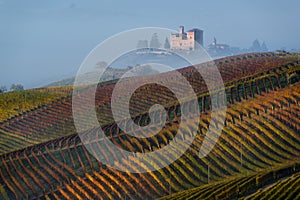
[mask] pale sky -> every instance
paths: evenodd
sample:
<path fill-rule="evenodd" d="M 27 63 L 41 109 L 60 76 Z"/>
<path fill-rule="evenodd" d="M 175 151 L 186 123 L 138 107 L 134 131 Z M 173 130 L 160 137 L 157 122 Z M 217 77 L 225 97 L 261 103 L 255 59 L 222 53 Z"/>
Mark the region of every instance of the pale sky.
<path fill-rule="evenodd" d="M 219 42 L 243 48 L 249 48 L 255 39 L 266 43 L 270 50 L 279 49 L 283 47 L 287 49 L 300 49 L 300 17 L 299 13 L 300 5 L 300 0 L 289 0 L 283 1 L 273 0 L 211 0 L 163 1 L 153 0 L 149 1 L 135 0 L 104 0 L 85 1 L 81 0 L 25 0 L 0 0 L 0 86 L 4 85 L 8 87 L 13 83 L 21 83 L 27 88 L 42 86 L 53 81 L 75 75 L 82 61 L 93 48 L 102 41 L 111 36 L 125 30 L 142 27 L 160 27 L 178 30 L 178 25 L 184 25 L 186 29 L 197 28 L 204 30 L 204 42 L 207 46 L 215 36 Z"/>

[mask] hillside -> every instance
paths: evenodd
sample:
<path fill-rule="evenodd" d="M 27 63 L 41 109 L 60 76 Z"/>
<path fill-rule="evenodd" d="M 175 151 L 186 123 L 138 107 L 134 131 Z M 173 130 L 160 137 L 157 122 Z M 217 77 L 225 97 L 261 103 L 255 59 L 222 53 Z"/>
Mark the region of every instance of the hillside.
<path fill-rule="evenodd" d="M 123 69 L 119 68 L 114 68 L 108 67 L 103 74 L 100 79 L 99 82 L 105 82 L 110 81 L 121 78 L 123 74 L 124 74 L 133 68 L 129 67 Z M 45 86 L 46 87 L 69 86 L 73 86 L 73 85 L 75 81 L 75 77 L 71 77 L 62 80 L 51 83 Z M 94 72 L 89 72 L 84 74 L 85 79 L 89 80 L 98 75 Z M 151 68 L 151 66 L 147 66 L 148 68 L 147 73 L 150 74 L 157 74 L 158 72 L 154 69 Z M 137 69 L 136 70 L 132 70 L 137 74 L 139 74 L 143 73 Z M 84 84 L 89 83 L 88 81 L 85 83 L 86 82 L 81 82 Z"/>
<path fill-rule="evenodd" d="M 220 59 L 215 61 L 223 78 L 226 87 L 227 101 L 233 103 L 249 96 L 252 97 L 256 93 L 265 92 L 268 88 L 273 89 L 280 87 L 284 87 L 291 81 L 290 77 L 300 68 L 294 64 L 297 62 L 297 56 L 279 56 L 274 53 L 259 53 L 257 54 L 248 54 Z M 38 143 L 68 135 L 75 134 L 75 129 L 72 116 L 72 100 L 70 96 L 57 101 L 55 100 L 48 102 L 47 105 L 41 106 L 34 109 L 19 113 L 19 116 L 0 123 L 0 132 L 5 132 L 1 135 L 9 134 L 13 136 L 12 141 L 20 140 L 20 145 L 16 145 L 8 143 L 0 152 L 5 153 L 24 148 L 29 145 Z M 131 108 L 131 116 L 139 115 L 148 111 L 149 106 L 149 95 L 155 96 L 159 95 L 163 98 L 153 98 L 153 102 L 150 103 L 152 105 L 156 103 L 168 106 L 173 109 L 172 104 L 176 104 L 176 98 L 170 91 L 154 85 L 139 88 L 140 92 L 133 94 L 132 101 L 136 106 Z M 115 83 L 113 80 L 99 85 L 96 96 L 96 104 L 99 122 L 103 126 L 113 123 L 113 120 L 110 105 L 110 99 Z M 199 98 L 201 113 L 209 108 L 210 98 L 208 94 L 206 85 L 202 77 L 196 71 L 192 66 L 178 70 L 190 83 Z M 168 76 L 168 72 L 160 75 L 162 76 L 176 87 L 181 88 L 181 82 L 178 82 L 176 78 Z M 195 67 L 209 67 L 211 63 L 205 63 Z M 128 87 L 135 84 L 135 80 L 126 82 Z M 91 91 L 87 90 L 82 96 L 83 100 L 85 95 L 89 96 Z M 22 140 L 28 141 L 23 144 Z M 147 95 L 143 95 L 146 91 Z"/>
<path fill-rule="evenodd" d="M 72 100 L 70 96 L 57 100 L 46 102 L 43 106 L 20 114 L 16 117 L 6 120 L 0 124 L 0 193 L 2 198 L 21 199 L 25 198 L 56 199 L 150 199 L 157 198 L 183 191 L 178 197 L 183 193 L 193 195 L 189 189 L 202 193 L 210 188 L 215 191 L 214 184 L 227 188 L 232 192 L 224 195 L 235 195 L 236 187 L 228 188 L 235 183 L 249 180 L 253 180 L 276 169 L 288 169 L 300 160 L 300 145 L 299 124 L 300 109 L 299 105 L 300 95 L 299 75 L 300 67 L 296 55 L 277 55 L 273 53 L 256 53 L 223 58 L 215 61 L 225 83 L 228 107 L 225 124 L 221 135 L 216 145 L 206 158 L 199 159 L 198 153 L 207 131 L 211 115 L 211 103 L 204 81 L 192 66 L 178 70 L 191 84 L 197 95 L 201 114 L 198 124 L 190 124 L 178 133 L 179 118 L 181 114 L 175 96 L 169 91 L 156 85 L 147 85 L 140 88 L 132 97 L 131 115 L 136 123 L 141 125 L 147 123 L 149 117 L 146 112 L 150 105 L 157 103 L 164 105 L 168 115 L 168 121 L 160 132 L 153 137 L 141 139 L 132 137 L 118 129 L 112 119 L 109 102 L 114 86 L 113 82 L 103 85 L 99 85 L 96 96 L 98 119 L 107 136 L 116 145 L 128 151 L 141 152 L 149 152 L 154 151 L 168 144 L 176 134 L 189 134 L 191 127 L 198 127 L 197 137 L 185 154 L 170 165 L 157 171 L 139 174 L 120 172 L 101 163 L 91 156 L 76 133 L 72 116 Z M 166 156 L 158 157 L 147 165 L 140 166 L 135 157 L 129 157 L 127 168 L 141 167 L 146 169 L 153 165 L 171 159 Z M 97 150 L 108 156 L 115 156 L 108 146 L 98 146 L 96 141 L 90 143 Z M 177 87 L 181 86 L 176 77 L 171 77 L 166 73 L 159 75 L 164 77 Z M 294 172 L 289 170 L 283 177 L 290 177 L 295 174 L 290 182 L 297 181 L 298 166 Z M 244 197 L 248 197 L 256 191 L 250 187 L 245 189 Z M 128 87 L 135 83 L 135 79 L 128 80 Z M 222 123 L 218 120 L 211 123 L 216 127 Z M 210 63 L 205 63 L 195 67 L 209 67 Z M 193 109 L 188 106 L 189 115 L 194 116 Z M 269 185 L 272 181 L 260 184 L 260 186 Z M 86 91 L 80 96 L 88 95 L 90 91 Z M 86 133 L 87 139 L 90 133 Z M 128 94 L 123 93 L 120 97 Z M 273 182 L 278 181 L 275 177 Z"/>
<path fill-rule="evenodd" d="M 299 114 L 299 101 L 300 97 L 299 84 L 261 96 L 259 100 L 254 99 L 249 102 L 242 102 L 238 105 L 228 109 L 227 122 L 219 141 L 207 158 L 199 159 L 197 154 L 202 136 L 206 132 L 209 121 L 208 114 L 201 116 L 201 128 L 197 139 L 187 152 L 173 164 L 159 171 L 140 174 L 124 173 L 104 166 L 92 157 L 85 149 L 77 135 L 66 137 L 28 148 L 23 151 L 19 151 L 7 154 L 1 158 L 1 183 L 4 187 L 7 195 L 11 197 L 22 196 L 32 197 L 38 195 L 44 198 L 75 198 L 79 195 L 83 198 L 122 198 L 127 197 L 135 199 L 141 199 L 157 197 L 187 189 L 233 176 L 239 176 L 245 174 L 249 174 L 292 161 L 300 157 L 300 145 L 299 126 L 297 122 Z M 164 146 L 173 135 L 169 130 L 173 130 L 178 125 L 174 119 L 157 137 L 145 140 L 154 150 L 159 148 L 157 142 Z M 123 133 L 113 137 L 112 141 L 125 148 L 132 150 L 138 148 L 137 141 L 127 137 Z M 133 156 L 128 163 L 128 167 L 134 167 L 138 164 Z M 107 147 L 97 147 L 99 151 L 108 152 Z M 149 147 L 143 145 L 141 151 L 150 151 Z M 157 158 L 157 162 L 162 162 L 166 158 Z M 275 95 L 279 97 L 274 100 L 270 97 Z M 240 118 L 240 113 L 245 113 L 242 118 Z M 297 121 L 291 123 L 290 118 Z M 245 114 L 250 111 L 250 117 Z M 277 102 L 274 106 L 272 111 L 273 102 Z M 287 114 L 291 117 L 286 119 Z"/>

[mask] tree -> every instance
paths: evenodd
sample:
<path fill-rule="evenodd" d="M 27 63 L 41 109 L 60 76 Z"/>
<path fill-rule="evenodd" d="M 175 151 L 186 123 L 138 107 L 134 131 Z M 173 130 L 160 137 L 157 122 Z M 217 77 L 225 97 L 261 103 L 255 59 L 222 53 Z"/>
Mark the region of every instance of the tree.
<path fill-rule="evenodd" d="M 7 91 L 7 90 L 6 86 L 1 86 L 0 89 L 0 93 L 3 93 Z"/>
<path fill-rule="evenodd" d="M 167 37 L 166 37 L 165 41 L 164 46 L 165 49 L 169 49 L 170 47 L 170 43 Z"/>
<path fill-rule="evenodd" d="M 264 52 L 268 51 L 268 50 L 267 46 L 265 42 L 263 42 L 261 46 L 261 51 L 265 51 Z"/>
<path fill-rule="evenodd" d="M 12 84 L 10 88 L 11 91 L 17 91 L 24 90 L 24 89 L 23 85 L 19 84 Z"/>
<path fill-rule="evenodd" d="M 159 41 L 157 33 L 154 33 L 152 36 L 150 43 L 150 48 L 160 48 L 161 47 L 161 43 Z"/>
<path fill-rule="evenodd" d="M 139 40 L 137 44 L 137 48 L 139 49 L 140 48 L 148 48 L 148 40 Z"/>
<path fill-rule="evenodd" d="M 251 49 L 253 51 L 260 51 L 261 49 L 260 43 L 259 43 L 258 39 L 257 39 L 253 41 Z"/>

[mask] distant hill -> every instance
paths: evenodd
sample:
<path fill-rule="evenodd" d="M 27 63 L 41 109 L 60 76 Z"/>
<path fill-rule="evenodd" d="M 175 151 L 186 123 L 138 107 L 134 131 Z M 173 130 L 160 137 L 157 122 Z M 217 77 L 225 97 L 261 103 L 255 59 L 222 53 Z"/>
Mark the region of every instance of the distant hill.
<path fill-rule="evenodd" d="M 103 82 L 117 79 L 121 78 L 123 74 L 124 74 L 133 68 L 134 67 L 128 67 L 123 69 L 119 68 L 114 68 L 108 67 L 104 73 L 99 81 L 99 82 Z M 76 77 L 71 77 L 58 81 L 54 82 L 45 86 L 45 87 L 60 86 L 71 86 L 74 84 L 75 78 Z M 145 66 L 149 68 L 146 70 L 140 70 L 140 72 L 139 73 L 138 69 L 134 71 L 139 75 L 145 75 L 145 74 L 149 75 L 153 74 L 157 74 L 159 72 L 156 70 L 151 68 L 151 66 Z M 96 77 L 97 75 L 96 71 L 94 72 L 89 72 L 84 74 L 86 82 L 82 82 L 82 84 L 89 83 L 91 82 L 87 81 Z"/>

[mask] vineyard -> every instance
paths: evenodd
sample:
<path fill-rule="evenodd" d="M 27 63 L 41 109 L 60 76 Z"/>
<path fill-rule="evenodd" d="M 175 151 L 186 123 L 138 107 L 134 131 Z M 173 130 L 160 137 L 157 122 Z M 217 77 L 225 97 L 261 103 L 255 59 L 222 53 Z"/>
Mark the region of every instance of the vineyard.
<path fill-rule="evenodd" d="M 71 94 L 72 88 L 70 87 L 53 87 L 49 88 L 34 89 L 23 91 L 24 90 L 18 91 L 14 91 L 6 93 L 0 95 L 0 111 L 1 109 L 0 118 L 0 122 L 4 121 L 23 113 L 27 111 L 27 112 L 35 109 L 52 102 L 56 100 L 59 100 L 64 97 Z"/>
<path fill-rule="evenodd" d="M 137 124 L 144 125 L 149 122 L 148 111 L 151 105 L 158 103 L 163 105 L 167 111 L 167 121 L 162 130 L 157 130 L 153 126 L 146 131 L 159 133 L 149 138 L 136 138 L 122 132 L 113 121 L 110 104 L 110 97 L 114 88 L 114 81 L 98 87 L 95 101 L 99 121 L 106 135 L 114 144 L 127 151 L 147 153 L 164 147 L 178 134 L 183 135 L 190 134 L 191 130 L 198 130 L 196 139 L 186 152 L 178 159 L 170 165 L 157 171 L 141 173 L 120 172 L 101 163 L 89 153 L 76 132 L 72 116 L 72 100 L 69 89 L 60 96 L 42 102 L 36 106 L 30 107 L 26 110 L 22 110 L 14 117 L 5 119 L 0 125 L 0 198 L 8 199 L 150 199 L 163 197 L 183 199 L 192 198 L 209 199 L 213 198 L 226 199 L 240 198 L 245 199 L 267 199 L 281 197 L 297 200 L 300 188 L 297 184 L 299 180 L 300 166 L 300 102 L 300 66 L 295 55 L 286 55 L 280 56 L 273 53 L 257 53 L 228 57 L 214 61 L 224 79 L 228 107 L 224 127 L 216 145 L 206 158 L 199 159 L 198 153 L 209 126 L 214 130 L 223 123 L 220 116 L 211 123 L 211 101 L 204 80 L 197 71 L 197 67 L 209 69 L 212 63 L 206 63 L 193 67 L 185 68 L 178 70 L 189 82 L 197 94 L 201 116 L 198 124 L 190 123 L 180 133 L 178 129 L 181 114 L 180 105 L 171 91 L 156 84 L 142 86 L 134 94 L 131 99 L 130 115 Z M 176 155 L 170 150 L 168 155 L 154 158 L 145 165 L 141 165 L 134 156 L 128 158 L 126 169 L 141 167 L 147 170 L 151 166 L 170 160 L 170 155 Z M 89 145 L 96 151 L 102 152 L 105 158 L 116 157 L 108 145 L 99 146 L 99 142 L 90 140 Z M 175 76 L 168 72 L 160 75 L 177 88 L 184 88 Z M 187 100 L 184 107 L 189 116 L 194 116 L 193 104 Z M 131 87 L 138 81 L 133 78 L 128 81 L 126 87 Z M 80 96 L 83 102 L 90 91 L 86 89 Z M 89 140 L 90 132 L 85 132 L 85 139 Z M 121 93 L 117 98 L 122 98 L 129 94 Z M 213 95 L 219 95 L 217 90 Z M 176 148 L 181 149 L 180 143 Z M 99 130 L 90 130 L 94 133 Z"/>
<path fill-rule="evenodd" d="M 242 177 L 230 178 L 224 181 L 220 181 L 212 184 L 208 184 L 204 186 L 188 190 L 172 195 L 165 196 L 160 200 L 173 199 L 184 199 L 182 200 L 191 199 L 239 199 L 243 200 L 274 199 L 299 199 L 300 197 L 299 186 L 298 186 L 300 179 L 300 166 L 299 162 L 294 162 L 296 163 L 291 163 L 283 167 L 278 167 L 274 169 Z M 268 184 L 268 186 L 263 188 L 264 184 Z"/>
<path fill-rule="evenodd" d="M 228 103 L 233 103 L 244 98 L 253 97 L 269 90 L 273 90 L 277 88 L 283 88 L 287 85 L 294 82 L 293 75 L 299 71 L 298 61 L 297 56 L 293 55 L 279 56 L 274 53 L 259 53 L 257 54 L 248 54 L 220 59 L 215 61 L 218 68 L 224 81 Z M 6 153 L 27 147 L 36 144 L 64 136 L 75 134 L 75 130 L 72 115 L 72 100 L 69 87 L 65 90 L 64 88 L 56 91 L 66 91 L 62 97 L 58 99 L 54 99 L 46 104 L 41 101 L 35 108 L 33 103 L 32 108 L 20 113 L 17 115 L 0 123 L 0 137 L 5 143 L 0 150 L 0 154 Z M 165 105 L 171 118 L 174 114 L 174 110 L 178 110 L 177 102 L 173 93 L 167 89 L 153 84 L 140 87 L 136 93 L 132 96 L 131 101 L 130 113 L 137 121 L 141 118 L 146 119 L 148 108 L 155 103 Z M 114 122 L 111 111 L 110 103 L 110 99 L 115 82 L 111 81 L 100 85 L 96 93 L 96 105 L 98 117 L 100 124 L 104 126 L 111 126 Z M 201 113 L 210 109 L 210 96 L 207 91 L 206 84 L 201 76 L 194 67 L 186 67 L 178 71 L 190 82 L 199 99 L 199 105 Z M 176 77 L 170 75 L 166 73 L 159 76 L 164 78 L 171 83 L 177 88 L 184 88 Z M 203 68 L 207 68 L 209 73 L 209 67 L 214 63 L 205 63 L 195 67 Z M 90 96 L 91 91 L 87 90 L 82 97 L 83 103 L 89 95 Z M 134 79 L 127 82 L 126 87 L 132 87 L 136 82 Z M 23 101 L 19 104 L 13 104 L 13 107 L 22 107 Z M 119 105 L 120 109 L 124 106 Z M 124 96 L 125 94 L 119 94 Z"/>

